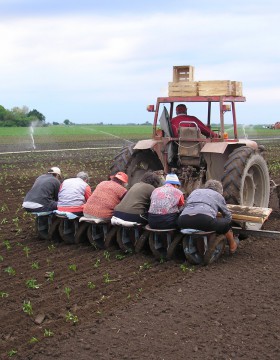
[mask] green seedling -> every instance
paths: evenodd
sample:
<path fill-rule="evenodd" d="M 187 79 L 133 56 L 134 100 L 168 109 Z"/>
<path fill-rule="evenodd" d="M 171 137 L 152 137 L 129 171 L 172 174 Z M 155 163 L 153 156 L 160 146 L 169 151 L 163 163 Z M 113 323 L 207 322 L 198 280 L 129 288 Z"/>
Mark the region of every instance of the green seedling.
<path fill-rule="evenodd" d="M 29 279 L 26 281 L 26 285 L 28 288 L 35 289 L 39 289 L 40 285 L 41 284 L 37 284 L 37 280 L 35 279 Z"/>
<path fill-rule="evenodd" d="M 131 295 L 130 292 L 127 296 L 127 299 L 130 300 L 131 299 Z"/>
<path fill-rule="evenodd" d="M 54 336 L 54 334 L 51 330 L 47 329 L 44 329 L 44 337 L 50 337 Z"/>
<path fill-rule="evenodd" d="M 106 249 L 103 254 L 106 260 L 109 261 L 110 259 L 110 254 Z"/>
<path fill-rule="evenodd" d="M 123 260 L 125 257 L 126 256 L 122 254 L 118 254 L 114 257 L 118 260 Z"/>
<path fill-rule="evenodd" d="M 180 269 L 184 272 L 188 272 L 186 271 L 193 272 L 194 271 L 194 267 L 188 267 L 187 265 L 183 264 L 181 266 L 180 264 Z"/>
<path fill-rule="evenodd" d="M 0 261 L 1 263 L 4 259 L 3 256 L 0 255 Z"/>
<path fill-rule="evenodd" d="M 12 247 L 9 241 L 10 240 L 4 240 L 3 243 L 8 251 L 9 250 L 12 248 Z"/>
<path fill-rule="evenodd" d="M 30 317 L 33 313 L 33 310 L 31 302 L 29 301 L 24 300 L 23 307 L 22 306 L 23 311 L 29 315 Z"/>
<path fill-rule="evenodd" d="M 45 276 L 47 277 L 47 281 L 49 281 L 53 282 L 54 278 L 54 271 L 50 271 L 52 272 L 46 272 Z"/>
<path fill-rule="evenodd" d="M 110 283 L 111 282 L 109 273 L 107 273 L 103 275 L 104 281 L 106 283 Z"/>
<path fill-rule="evenodd" d="M 76 264 L 71 264 L 68 266 L 69 270 L 76 272 L 77 271 L 77 267 Z"/>
<path fill-rule="evenodd" d="M 37 262 L 33 262 L 31 266 L 32 269 L 39 269 L 39 263 Z"/>
<path fill-rule="evenodd" d="M 4 212 L 10 209 L 8 207 L 5 203 L 0 207 L 0 212 Z"/>
<path fill-rule="evenodd" d="M 8 220 L 5 218 L 3 218 L 1 222 L 1 225 L 8 223 Z"/>
<path fill-rule="evenodd" d="M 78 316 L 77 316 L 73 314 L 69 311 L 68 312 L 66 315 L 66 320 L 67 322 L 71 322 L 75 325 L 77 322 L 78 324 Z"/>
<path fill-rule="evenodd" d="M 96 268 L 98 268 L 99 267 L 101 262 L 100 259 L 97 259 L 94 265 L 92 265 Z"/>
<path fill-rule="evenodd" d="M 2 298 L 6 298 L 10 295 L 8 293 L 1 291 L 0 293 L 0 297 Z"/>
<path fill-rule="evenodd" d="M 14 276 L 16 273 L 15 269 L 10 266 L 8 267 L 3 271 L 6 272 L 11 276 Z"/>
<path fill-rule="evenodd" d="M 29 341 L 30 344 L 33 344 L 39 342 L 39 341 L 36 337 L 32 337 Z"/>
<path fill-rule="evenodd" d="M 95 289 L 96 286 L 93 282 L 89 281 L 87 285 L 89 287 L 87 288 L 94 289 Z"/>
<path fill-rule="evenodd" d="M 70 287 L 65 287 L 64 289 L 64 293 L 65 293 L 69 301 L 70 297 L 71 289 Z"/>
<path fill-rule="evenodd" d="M 16 233 L 16 235 L 20 234 L 22 231 L 22 229 L 18 227 Z"/>
<path fill-rule="evenodd" d="M 26 246 L 23 248 L 24 254 L 25 252 L 26 257 L 29 257 L 30 249 L 28 246 Z"/>
<path fill-rule="evenodd" d="M 141 288 L 140 287 L 137 291 L 136 297 L 138 298 L 142 292 L 143 289 Z"/>
<path fill-rule="evenodd" d="M 17 350 L 11 349 L 13 350 L 8 351 L 8 353 L 7 353 L 9 357 L 11 357 L 17 354 Z"/>
<path fill-rule="evenodd" d="M 147 262 L 143 263 L 145 264 L 139 266 L 139 270 L 146 270 L 151 268 L 151 264 Z"/>
<path fill-rule="evenodd" d="M 48 250 L 51 251 L 53 251 L 55 248 L 56 247 L 52 244 L 48 246 Z"/>
<path fill-rule="evenodd" d="M 109 283 L 114 281 L 118 281 L 116 280 L 110 279 L 110 277 L 109 273 L 105 273 L 103 276 L 104 280 L 105 283 Z"/>

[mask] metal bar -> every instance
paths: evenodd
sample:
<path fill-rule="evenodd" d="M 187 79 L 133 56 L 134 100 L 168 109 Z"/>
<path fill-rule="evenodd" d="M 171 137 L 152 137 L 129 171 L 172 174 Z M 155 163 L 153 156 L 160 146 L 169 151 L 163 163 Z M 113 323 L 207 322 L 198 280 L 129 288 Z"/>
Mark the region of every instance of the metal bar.
<path fill-rule="evenodd" d="M 271 238 L 275 238 L 280 240 L 280 233 L 279 231 L 261 230 L 254 230 L 244 229 L 237 227 L 233 227 L 233 233 L 236 234 L 246 235 L 250 236 L 259 237 L 265 238 L 263 237 Z"/>
<path fill-rule="evenodd" d="M 239 138 L 237 136 L 237 128 L 236 115 L 235 104 L 233 101 L 231 105 L 232 107 L 233 122 L 234 130 L 234 137 L 235 139 Z"/>
<path fill-rule="evenodd" d="M 159 110 L 160 103 L 157 102 L 156 107 L 155 113 L 154 116 L 153 131 L 153 136 L 155 137 L 157 126 L 157 122 Z"/>
<path fill-rule="evenodd" d="M 210 129 L 211 127 L 210 128 L 211 124 L 211 103 L 209 100 L 208 105 L 208 110 L 207 121 L 207 125 Z"/>
<path fill-rule="evenodd" d="M 222 102 L 245 102 L 247 98 L 240 96 L 180 96 L 176 97 L 172 96 L 174 97 L 161 97 L 157 98 L 157 102 L 160 103 L 182 102 L 210 102 L 208 101 L 215 102 L 220 102 L 222 97 Z"/>
<path fill-rule="evenodd" d="M 221 138 L 224 139 L 224 119 L 223 104 L 223 100 L 221 96 L 220 98 L 220 130 Z"/>

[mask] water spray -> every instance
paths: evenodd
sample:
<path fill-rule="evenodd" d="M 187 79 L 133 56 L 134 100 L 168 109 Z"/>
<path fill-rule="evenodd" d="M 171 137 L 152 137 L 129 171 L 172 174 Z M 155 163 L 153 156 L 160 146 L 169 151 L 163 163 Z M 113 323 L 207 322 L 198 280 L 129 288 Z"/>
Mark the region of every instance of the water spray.
<path fill-rule="evenodd" d="M 34 132 L 33 123 L 31 123 L 29 130 L 30 130 L 30 134 L 32 142 L 33 149 L 35 150 L 36 148 L 34 138 L 33 136 Z"/>
<path fill-rule="evenodd" d="M 245 126 L 247 126 L 243 124 L 242 127 L 243 132 L 244 134 L 244 138 L 247 139 L 248 139 L 248 136 L 245 131 Z"/>

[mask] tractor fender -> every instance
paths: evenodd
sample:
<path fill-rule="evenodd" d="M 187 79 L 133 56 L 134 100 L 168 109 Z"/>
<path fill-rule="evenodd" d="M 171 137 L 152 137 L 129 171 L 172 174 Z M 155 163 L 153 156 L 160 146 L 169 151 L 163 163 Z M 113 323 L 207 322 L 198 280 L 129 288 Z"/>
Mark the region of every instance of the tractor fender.
<path fill-rule="evenodd" d="M 133 149 L 138 150 L 153 149 L 155 145 L 163 141 L 159 140 L 148 139 L 146 140 L 141 140 L 137 142 Z"/>
<path fill-rule="evenodd" d="M 253 149 L 258 149 L 258 146 L 256 142 L 251 140 L 243 139 L 238 140 L 229 142 L 210 142 L 205 144 L 201 150 L 202 153 L 212 153 L 223 154 L 226 150 L 229 145 L 234 147 L 245 146 L 249 147 Z"/>

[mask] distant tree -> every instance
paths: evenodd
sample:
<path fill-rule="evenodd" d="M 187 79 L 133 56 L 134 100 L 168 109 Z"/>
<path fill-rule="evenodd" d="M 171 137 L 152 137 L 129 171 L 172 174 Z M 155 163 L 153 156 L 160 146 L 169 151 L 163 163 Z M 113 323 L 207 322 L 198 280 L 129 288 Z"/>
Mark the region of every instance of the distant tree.
<path fill-rule="evenodd" d="M 69 121 L 71 120 L 65 119 L 64 122 L 65 125 L 70 125 L 71 122 Z"/>
<path fill-rule="evenodd" d="M 28 112 L 27 115 L 29 117 L 36 117 L 39 121 L 44 122 L 45 120 L 45 116 L 41 113 L 35 109 L 32 109 L 34 110 Z"/>
<path fill-rule="evenodd" d="M 59 125 L 59 123 L 57 122 L 53 122 L 53 125 Z"/>
<path fill-rule="evenodd" d="M 1 104 L 0 107 L 0 121 L 3 121 L 5 116 L 7 112 L 7 111 Z"/>
<path fill-rule="evenodd" d="M 29 110 L 29 108 L 28 107 L 24 105 L 25 106 L 20 107 L 16 107 L 18 106 L 12 108 L 11 111 L 11 112 L 17 116 L 18 115 L 23 116 L 21 115 L 26 116 L 28 114 Z"/>
<path fill-rule="evenodd" d="M 0 105 L 0 126 L 10 127 L 12 126 L 29 127 L 32 122 L 37 121 L 39 120 L 44 127 L 45 123 L 45 119 L 44 115 L 43 115 L 36 110 L 29 111 L 29 109 L 27 106 L 17 107 L 19 106 L 14 107 L 10 110 L 5 109 L 4 107 Z"/>

